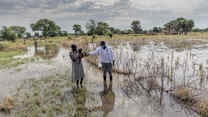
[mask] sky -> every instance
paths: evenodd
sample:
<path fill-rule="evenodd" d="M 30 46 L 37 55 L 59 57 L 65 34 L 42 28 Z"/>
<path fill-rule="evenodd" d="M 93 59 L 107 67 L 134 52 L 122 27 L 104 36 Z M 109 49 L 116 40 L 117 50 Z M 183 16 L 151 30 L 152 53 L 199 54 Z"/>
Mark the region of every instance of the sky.
<path fill-rule="evenodd" d="M 36 21 L 41 18 L 47 18 L 55 21 L 62 29 L 67 31 L 72 32 L 72 28 L 73 24 L 81 24 L 84 29 L 86 23 L 89 19 L 93 19 L 97 21 L 102 21 L 107 22 L 111 26 L 122 29 L 129 29 L 130 25 L 133 20 L 140 20 L 144 29 L 149 29 L 155 26 L 162 26 L 169 21 L 177 18 L 178 17 L 183 17 L 195 20 L 195 27 L 200 28 L 208 28 L 208 0 L 0 0 L 0 27 L 5 26 L 18 25 L 27 27 L 28 30 L 30 30 L 30 24 Z"/>

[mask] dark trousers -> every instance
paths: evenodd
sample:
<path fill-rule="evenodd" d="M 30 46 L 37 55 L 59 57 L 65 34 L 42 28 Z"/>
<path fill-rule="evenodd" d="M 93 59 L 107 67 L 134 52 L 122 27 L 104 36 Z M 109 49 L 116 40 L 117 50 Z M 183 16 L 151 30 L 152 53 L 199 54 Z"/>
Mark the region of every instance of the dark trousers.
<path fill-rule="evenodd" d="M 106 81 L 107 75 L 108 72 L 109 74 L 110 79 L 112 82 L 113 77 L 112 76 L 112 63 L 102 63 L 103 77 L 104 81 Z"/>

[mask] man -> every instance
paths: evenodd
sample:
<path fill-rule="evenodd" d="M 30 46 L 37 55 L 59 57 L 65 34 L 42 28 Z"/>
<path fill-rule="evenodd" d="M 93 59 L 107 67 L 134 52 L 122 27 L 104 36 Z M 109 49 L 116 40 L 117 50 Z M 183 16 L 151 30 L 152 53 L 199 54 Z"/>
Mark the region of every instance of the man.
<path fill-rule="evenodd" d="M 112 68 L 114 64 L 115 60 L 113 50 L 112 52 L 112 48 L 108 47 L 105 42 L 106 41 L 101 41 L 100 44 L 100 48 L 99 46 L 96 50 L 89 53 L 91 55 L 97 55 L 99 56 L 99 60 L 101 63 L 102 64 L 103 76 L 104 83 L 106 83 L 107 72 L 108 74 L 109 72 L 110 80 L 111 84 L 113 79 L 112 72 Z"/>

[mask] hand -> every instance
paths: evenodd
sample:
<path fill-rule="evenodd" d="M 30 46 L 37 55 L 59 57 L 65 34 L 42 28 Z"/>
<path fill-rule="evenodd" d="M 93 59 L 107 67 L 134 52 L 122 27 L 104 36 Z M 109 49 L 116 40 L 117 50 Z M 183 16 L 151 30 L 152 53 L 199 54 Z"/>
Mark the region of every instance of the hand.
<path fill-rule="evenodd" d="M 85 56 L 89 56 L 89 53 L 85 52 L 84 55 Z"/>

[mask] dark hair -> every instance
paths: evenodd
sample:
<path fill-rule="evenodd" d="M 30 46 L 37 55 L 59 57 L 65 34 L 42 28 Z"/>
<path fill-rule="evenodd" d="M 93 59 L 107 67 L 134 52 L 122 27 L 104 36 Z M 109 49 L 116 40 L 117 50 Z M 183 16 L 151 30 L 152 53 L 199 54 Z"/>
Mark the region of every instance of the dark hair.
<path fill-rule="evenodd" d="M 101 41 L 100 44 L 100 46 L 104 49 L 106 49 L 106 45 L 105 41 Z"/>
<path fill-rule="evenodd" d="M 73 44 L 71 46 L 72 51 L 77 51 L 77 45 Z"/>
<path fill-rule="evenodd" d="M 106 46 L 106 45 L 105 41 L 101 41 L 100 44 L 100 46 Z"/>

